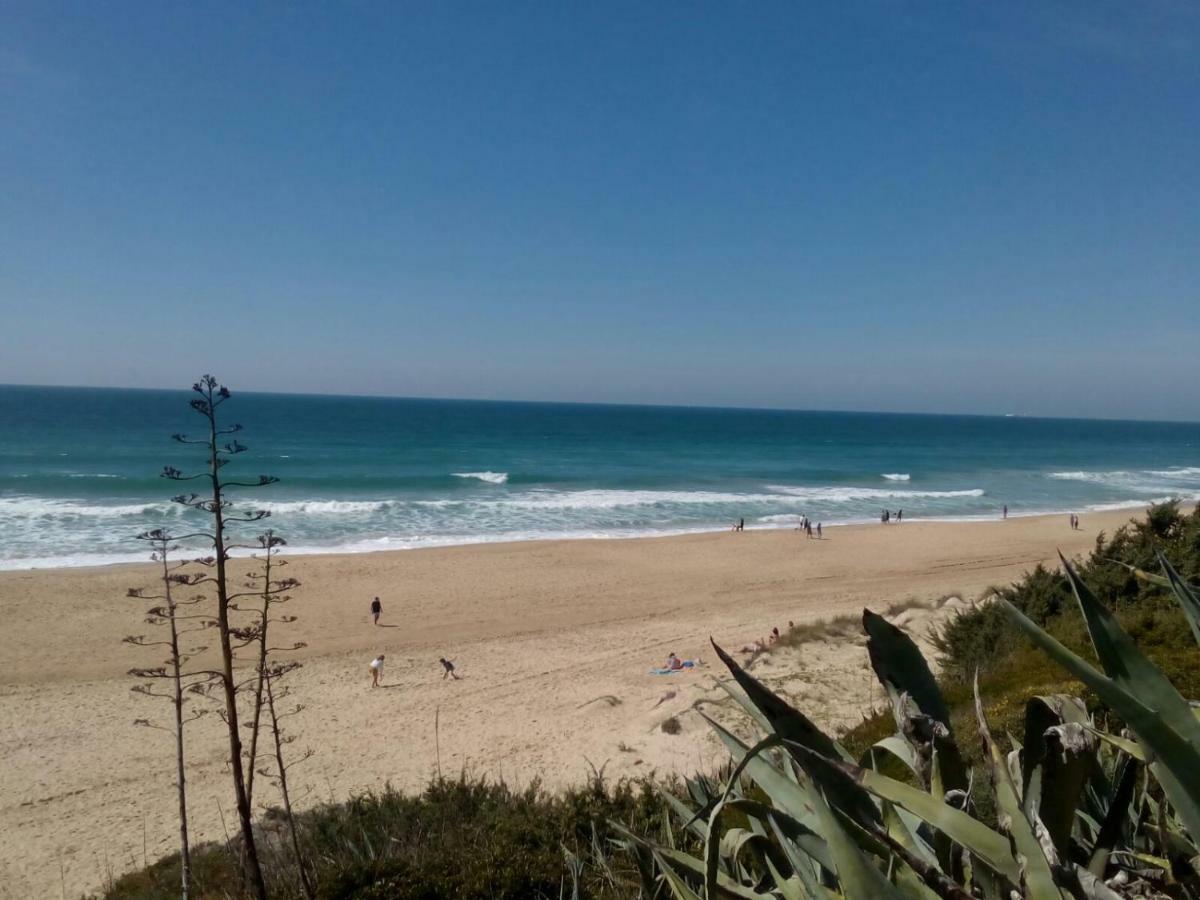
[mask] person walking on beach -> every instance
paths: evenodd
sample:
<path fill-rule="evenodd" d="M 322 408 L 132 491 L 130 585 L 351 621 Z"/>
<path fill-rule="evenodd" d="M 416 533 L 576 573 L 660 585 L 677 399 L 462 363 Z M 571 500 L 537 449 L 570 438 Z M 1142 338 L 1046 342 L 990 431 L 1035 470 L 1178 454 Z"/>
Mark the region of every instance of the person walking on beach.
<path fill-rule="evenodd" d="M 820 522 L 818 522 L 816 528 L 817 539 L 822 539 L 822 526 Z"/>
<path fill-rule="evenodd" d="M 1005 503 L 1002 510 L 1002 518 L 1006 520 L 1008 513 L 1008 508 Z"/>
<path fill-rule="evenodd" d="M 375 597 L 372 602 L 370 608 L 374 625 L 379 626 L 379 620 L 382 610 L 381 602 L 379 597 Z"/>
<path fill-rule="evenodd" d="M 898 524 L 902 523 L 903 512 L 901 508 L 897 513 L 896 519 Z"/>
<path fill-rule="evenodd" d="M 382 653 L 369 664 L 369 669 L 371 677 L 371 687 L 374 688 L 380 686 L 382 677 L 383 666 L 385 657 Z"/>
<path fill-rule="evenodd" d="M 444 669 L 443 679 L 444 681 L 447 676 L 459 681 L 460 677 L 456 672 L 453 662 L 445 658 L 440 658 L 440 662 Z"/>

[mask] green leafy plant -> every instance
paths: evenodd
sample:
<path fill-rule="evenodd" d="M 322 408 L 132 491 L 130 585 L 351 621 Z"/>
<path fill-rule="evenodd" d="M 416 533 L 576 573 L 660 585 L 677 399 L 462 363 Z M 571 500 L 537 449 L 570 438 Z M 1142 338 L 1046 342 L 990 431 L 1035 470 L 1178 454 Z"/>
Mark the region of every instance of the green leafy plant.
<path fill-rule="evenodd" d="M 671 796 L 668 803 L 683 833 L 703 842 L 699 854 L 616 827 L 621 845 L 638 860 L 645 894 L 688 900 L 798 898 L 1031 898 L 1037 900 L 1137 897 L 1200 898 L 1200 724 L 1193 709 L 1064 559 L 1067 585 L 1083 619 L 1099 668 L 1061 643 L 1006 598 L 996 602 L 998 612 L 1101 701 L 1100 711 L 1091 715 L 1080 698 L 1059 694 L 1032 697 L 1026 702 L 1023 734 L 1005 750 L 989 725 L 976 678 L 975 716 L 993 812 L 984 816 L 975 802 L 980 789 L 964 760 L 946 702 L 920 651 L 905 633 L 869 610 L 862 615 L 871 663 L 891 702 L 896 732 L 879 740 L 858 760 L 805 716 L 735 663 L 718 645 L 713 647 L 733 677 L 728 688 L 760 730 L 758 741 L 748 745 L 712 719 L 710 723 L 732 756 L 734 767 L 722 781 L 690 783 L 691 803 Z M 1155 584 L 1167 586 L 1200 640 L 1200 594 L 1160 556 Z"/>

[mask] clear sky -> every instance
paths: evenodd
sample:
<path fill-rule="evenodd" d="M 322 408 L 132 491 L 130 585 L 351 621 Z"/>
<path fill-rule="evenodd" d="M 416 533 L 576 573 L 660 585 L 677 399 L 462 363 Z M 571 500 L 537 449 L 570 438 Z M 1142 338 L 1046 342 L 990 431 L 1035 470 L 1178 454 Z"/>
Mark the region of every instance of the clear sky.
<path fill-rule="evenodd" d="M 183 387 L 209 369 L 237 389 L 430 396 L 1200 419 L 1200 5 L 1191 2 L 769 3 L 57 3 L 38 0 L 0 5 L 0 382 Z"/>

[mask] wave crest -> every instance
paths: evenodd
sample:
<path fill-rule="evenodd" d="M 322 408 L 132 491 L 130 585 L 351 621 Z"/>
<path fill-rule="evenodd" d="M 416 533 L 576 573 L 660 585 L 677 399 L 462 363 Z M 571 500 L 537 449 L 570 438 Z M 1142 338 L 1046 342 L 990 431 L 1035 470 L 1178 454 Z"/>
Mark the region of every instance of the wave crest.
<path fill-rule="evenodd" d="M 472 472 L 452 473 L 454 477 L 479 480 L 491 484 L 505 484 L 509 477 L 508 473 L 504 472 L 480 471 L 482 472 Z"/>
<path fill-rule="evenodd" d="M 881 477 L 890 481 L 903 482 L 907 482 L 911 480 L 910 474 L 906 473 L 884 473 Z"/>

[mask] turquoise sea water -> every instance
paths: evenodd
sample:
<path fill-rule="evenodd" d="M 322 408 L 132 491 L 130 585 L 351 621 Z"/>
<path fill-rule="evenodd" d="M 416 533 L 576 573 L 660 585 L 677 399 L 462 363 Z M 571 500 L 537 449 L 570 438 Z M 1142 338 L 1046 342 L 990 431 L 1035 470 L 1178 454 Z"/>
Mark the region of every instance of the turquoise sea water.
<path fill-rule="evenodd" d="M 249 449 L 227 472 L 278 475 L 280 484 L 239 495 L 248 505 L 272 511 L 269 523 L 298 551 L 359 551 L 536 538 L 633 536 L 716 529 L 744 517 L 748 528 L 793 527 L 802 514 L 827 524 L 878 520 L 882 508 L 903 509 L 905 520 L 995 517 L 1004 503 L 1012 515 L 1134 507 L 1161 497 L 1200 500 L 1200 424 L 516 403 L 235 393 L 225 408 L 229 422 L 241 422 Z M 202 420 L 187 407 L 188 392 L 0 386 L 0 568 L 93 564 L 146 558 L 134 535 L 151 526 L 185 530 L 191 515 L 169 501 L 177 486 L 158 477 L 163 465 L 195 470 L 203 461 L 196 452 L 169 439 L 174 432 L 197 432 Z"/>

